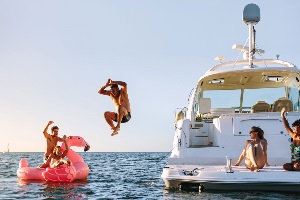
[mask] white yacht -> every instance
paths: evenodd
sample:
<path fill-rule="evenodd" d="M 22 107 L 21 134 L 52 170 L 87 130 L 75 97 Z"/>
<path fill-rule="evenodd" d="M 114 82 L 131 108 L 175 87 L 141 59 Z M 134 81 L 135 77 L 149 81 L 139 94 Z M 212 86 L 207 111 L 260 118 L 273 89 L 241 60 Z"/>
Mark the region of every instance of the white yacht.
<path fill-rule="evenodd" d="M 295 65 L 287 61 L 280 60 L 278 54 L 276 59 L 263 59 L 264 50 L 258 48 L 255 40 L 256 32 L 254 27 L 260 20 L 260 8 L 254 4 L 247 4 L 243 11 L 243 21 L 247 24 L 249 32 L 249 46 L 233 45 L 233 49 L 241 51 L 243 58 L 233 61 L 225 62 L 223 57 L 216 57 L 221 62 L 207 71 L 199 80 L 189 99 L 189 103 L 187 107 L 177 111 L 175 122 L 175 132 L 172 152 L 161 176 L 167 188 L 186 188 L 195 187 L 204 190 L 250 190 L 298 191 L 300 186 L 300 172 L 294 171 L 286 171 L 282 168 L 282 164 L 291 162 L 290 137 L 283 125 L 280 112 L 283 107 L 288 111 L 286 117 L 290 124 L 300 118 L 300 102 L 299 98 L 300 90 L 300 71 Z M 268 142 L 267 154 L 269 166 L 262 169 L 258 172 L 254 172 L 246 168 L 243 161 L 239 166 L 232 166 L 239 158 L 246 140 L 250 139 L 249 132 L 252 126 L 258 126 L 264 130 L 264 136 Z"/>

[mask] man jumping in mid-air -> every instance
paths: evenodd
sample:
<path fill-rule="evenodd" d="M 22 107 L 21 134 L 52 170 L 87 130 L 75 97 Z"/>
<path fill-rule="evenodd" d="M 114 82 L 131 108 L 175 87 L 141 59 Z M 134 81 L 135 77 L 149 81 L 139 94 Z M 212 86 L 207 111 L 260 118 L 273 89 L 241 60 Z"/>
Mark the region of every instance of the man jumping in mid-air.
<path fill-rule="evenodd" d="M 128 122 L 131 118 L 131 116 L 130 112 L 131 112 L 129 100 L 127 92 L 127 85 L 125 82 L 119 81 L 113 81 L 109 78 L 105 85 L 101 87 L 98 91 L 99 94 L 107 95 L 110 96 L 114 104 L 116 112 L 107 111 L 104 113 L 104 117 L 107 122 L 110 126 L 113 131 L 111 135 L 112 136 L 116 135 L 120 129 L 120 123 L 124 123 Z M 104 90 L 109 86 L 110 86 L 110 90 Z M 113 121 L 117 122 L 117 124 L 115 127 Z M 119 84 L 122 88 L 120 90 L 118 86 Z"/>

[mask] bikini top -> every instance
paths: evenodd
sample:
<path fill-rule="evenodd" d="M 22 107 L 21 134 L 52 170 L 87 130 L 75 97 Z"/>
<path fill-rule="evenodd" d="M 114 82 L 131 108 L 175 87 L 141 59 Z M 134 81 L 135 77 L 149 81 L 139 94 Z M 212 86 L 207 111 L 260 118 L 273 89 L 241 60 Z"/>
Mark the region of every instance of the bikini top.
<path fill-rule="evenodd" d="M 251 141 L 247 146 L 247 150 L 250 146 L 259 147 L 259 145 L 262 149 L 261 139 L 259 142 L 255 144 L 251 144 Z"/>

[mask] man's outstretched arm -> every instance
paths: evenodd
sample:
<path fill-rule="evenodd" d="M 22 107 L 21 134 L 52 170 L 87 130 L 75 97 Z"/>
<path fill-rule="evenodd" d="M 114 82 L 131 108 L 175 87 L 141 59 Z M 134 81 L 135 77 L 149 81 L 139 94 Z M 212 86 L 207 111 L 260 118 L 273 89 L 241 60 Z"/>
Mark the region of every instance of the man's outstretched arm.
<path fill-rule="evenodd" d="M 49 134 L 47 133 L 48 129 L 49 126 L 54 123 L 53 121 L 49 121 L 44 130 L 43 133 L 45 137 L 45 138 L 49 138 Z"/>

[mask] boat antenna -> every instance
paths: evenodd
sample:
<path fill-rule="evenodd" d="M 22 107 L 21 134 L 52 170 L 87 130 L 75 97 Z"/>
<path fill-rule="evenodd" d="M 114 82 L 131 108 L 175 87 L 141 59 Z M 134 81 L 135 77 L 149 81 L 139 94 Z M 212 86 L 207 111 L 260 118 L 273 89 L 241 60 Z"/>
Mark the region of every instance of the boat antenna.
<path fill-rule="evenodd" d="M 244 23 L 248 25 L 249 29 L 249 51 L 248 49 L 249 55 L 249 67 L 252 68 L 253 68 L 253 60 L 255 52 L 255 32 L 254 25 L 256 25 L 260 20 L 260 8 L 255 4 L 251 3 L 251 4 L 246 5 L 243 11 L 243 19 Z"/>
<path fill-rule="evenodd" d="M 254 27 L 253 25 L 253 51 L 252 49 L 253 53 L 253 55 L 252 53 L 253 57 L 256 52 L 256 47 L 255 49 L 256 45 L 256 31 Z"/>

